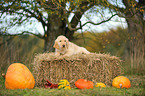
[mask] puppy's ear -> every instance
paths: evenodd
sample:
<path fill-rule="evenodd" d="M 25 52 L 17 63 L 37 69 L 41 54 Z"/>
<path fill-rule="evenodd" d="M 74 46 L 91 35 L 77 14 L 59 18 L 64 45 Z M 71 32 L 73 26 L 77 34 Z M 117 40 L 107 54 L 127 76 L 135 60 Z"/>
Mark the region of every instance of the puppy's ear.
<path fill-rule="evenodd" d="M 53 47 L 57 49 L 59 49 L 58 41 L 56 39 Z"/>

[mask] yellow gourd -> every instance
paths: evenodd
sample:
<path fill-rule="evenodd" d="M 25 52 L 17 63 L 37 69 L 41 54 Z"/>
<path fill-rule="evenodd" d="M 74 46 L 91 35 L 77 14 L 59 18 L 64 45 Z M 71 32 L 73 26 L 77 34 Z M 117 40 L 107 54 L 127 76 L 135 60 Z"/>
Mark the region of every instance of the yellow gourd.
<path fill-rule="evenodd" d="M 100 88 L 104 87 L 105 89 L 106 85 L 105 84 L 100 82 L 101 83 L 96 83 L 95 87 L 102 87 Z"/>
<path fill-rule="evenodd" d="M 59 81 L 58 85 L 58 89 L 71 89 L 70 84 L 66 79 L 63 79 Z"/>

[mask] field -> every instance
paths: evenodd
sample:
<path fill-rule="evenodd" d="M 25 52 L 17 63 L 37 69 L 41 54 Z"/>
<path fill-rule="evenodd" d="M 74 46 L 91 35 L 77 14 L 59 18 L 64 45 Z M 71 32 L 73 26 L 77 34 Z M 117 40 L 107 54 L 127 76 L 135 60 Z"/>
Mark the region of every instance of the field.
<path fill-rule="evenodd" d="M 133 76 L 128 76 L 126 77 L 130 78 L 131 84 L 132 84 L 131 88 L 127 89 L 124 88 L 122 89 L 115 88 L 111 86 L 107 86 L 106 88 L 98 88 L 94 87 L 93 89 L 88 89 L 82 90 L 75 88 L 70 89 L 72 90 L 66 90 L 60 89 L 62 90 L 54 89 L 48 89 L 35 87 L 34 89 L 14 89 L 16 90 L 5 89 L 4 82 L 4 78 L 0 77 L 0 96 L 144 96 L 145 94 L 145 86 L 144 81 L 145 83 L 145 77 L 143 76 L 131 75 Z"/>
<path fill-rule="evenodd" d="M 145 73 L 144 68 L 145 70 L 144 64 L 142 65 L 138 64 L 138 63 L 133 65 L 133 67 L 130 62 L 125 61 L 122 57 L 124 57 L 121 55 L 124 50 L 124 45 L 123 47 L 124 42 L 119 42 L 123 40 L 114 40 L 113 38 L 113 41 L 117 41 L 118 42 L 112 43 L 102 43 L 105 45 L 99 45 L 98 42 L 95 48 L 95 44 L 92 44 L 94 48 L 98 54 L 100 50 L 101 53 L 109 53 L 113 56 L 117 56 L 121 58 L 122 61 L 122 58 L 124 62 L 123 61 L 124 74 L 121 74 L 127 77 L 128 77 L 131 82 L 131 88 L 127 89 L 118 89 L 111 86 L 107 86 L 106 88 L 96 88 L 85 90 L 81 90 L 74 88 L 73 88 L 70 90 L 69 90 L 48 89 L 36 87 L 36 85 L 34 89 L 23 89 L 11 90 L 5 89 L 5 85 L 4 84 L 5 80 L 4 79 L 1 75 L 1 73 L 6 73 L 6 71 L 9 65 L 15 62 L 20 62 L 26 65 L 30 70 L 31 72 L 33 67 L 31 63 L 32 63 L 34 59 L 34 55 L 38 53 L 43 53 L 43 41 L 39 40 L 36 38 L 32 36 L 26 36 L 28 35 L 20 37 L 15 37 L 9 44 L 9 45 L 6 44 L 2 46 L 0 46 L 0 90 L 0 96 L 82 96 L 80 95 L 85 96 L 145 96 Z M 94 52 L 93 49 L 89 49 L 89 45 L 83 46 L 87 48 L 92 52 Z M 81 40 L 79 39 L 76 44 L 79 43 L 78 45 L 83 44 Z M 25 42 L 27 39 L 29 42 L 30 43 Z M 115 38 L 113 36 L 109 36 L 107 37 L 111 37 Z M 90 44 L 92 43 L 88 43 L 86 44 Z M 101 36 L 104 37 L 104 36 L 105 35 Z M 29 45 L 31 44 L 32 46 Z M 107 47 L 102 47 L 105 46 Z M 119 47 L 118 45 L 119 43 Z"/>

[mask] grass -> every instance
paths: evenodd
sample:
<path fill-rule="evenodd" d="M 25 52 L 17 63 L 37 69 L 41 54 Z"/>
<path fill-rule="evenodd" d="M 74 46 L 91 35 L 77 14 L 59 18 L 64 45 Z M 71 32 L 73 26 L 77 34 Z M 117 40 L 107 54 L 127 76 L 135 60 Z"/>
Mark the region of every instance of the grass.
<path fill-rule="evenodd" d="M 23 89 L 11 90 L 2 90 L 0 91 L 4 91 L 0 93 L 0 95 L 5 96 L 15 96 L 13 95 L 22 96 L 75 96 L 73 95 L 78 96 L 82 96 L 80 95 L 85 96 L 130 96 L 135 95 L 133 96 L 143 95 L 143 89 L 141 88 L 137 89 L 139 88 L 122 89 L 119 89 L 111 87 L 107 87 L 109 88 L 99 88 L 87 89 L 83 90 L 75 89 L 67 90 L 49 89 L 39 88 L 29 89 L 25 89 L 21 90 Z"/>
<path fill-rule="evenodd" d="M 139 84 L 135 85 L 133 81 L 132 83 L 132 87 L 128 89 L 122 88 L 124 89 L 120 89 L 108 86 L 109 87 L 103 88 L 98 88 L 94 87 L 93 89 L 88 89 L 82 90 L 74 88 L 73 88 L 70 90 L 65 90 L 51 89 L 39 88 L 35 87 L 34 89 L 13 89 L 15 90 L 5 89 L 4 83 L 4 80 L 1 76 L 0 79 L 0 96 L 144 96 L 145 94 L 144 84 L 145 83 L 140 83 L 143 82 L 141 79 L 140 82 L 137 82 L 142 84 L 138 85 Z M 143 78 L 142 78 L 143 80 L 145 79 Z"/>

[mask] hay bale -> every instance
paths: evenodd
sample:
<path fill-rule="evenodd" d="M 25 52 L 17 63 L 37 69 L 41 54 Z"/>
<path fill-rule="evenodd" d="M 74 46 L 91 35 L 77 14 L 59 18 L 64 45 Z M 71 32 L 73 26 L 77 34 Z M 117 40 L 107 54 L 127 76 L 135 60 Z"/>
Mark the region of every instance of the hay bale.
<path fill-rule="evenodd" d="M 37 86 L 40 87 L 44 87 L 45 80 L 47 79 L 51 82 L 53 83 L 57 83 L 62 79 L 67 79 L 70 83 L 73 88 L 76 80 L 81 78 L 90 80 L 94 82 L 94 83 L 99 82 L 103 82 L 108 85 L 111 85 L 112 79 L 121 73 L 121 65 L 120 67 L 121 62 L 120 59 L 114 56 L 111 56 L 107 54 L 94 54 L 96 53 L 90 54 L 82 54 L 74 55 L 70 57 L 66 57 L 60 56 L 62 57 L 57 57 L 53 54 L 55 53 L 45 53 L 41 54 L 37 54 L 34 59 L 34 61 L 32 64 L 34 65 L 33 69 L 34 67 L 33 71 Z"/>

